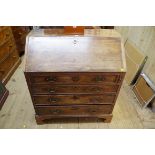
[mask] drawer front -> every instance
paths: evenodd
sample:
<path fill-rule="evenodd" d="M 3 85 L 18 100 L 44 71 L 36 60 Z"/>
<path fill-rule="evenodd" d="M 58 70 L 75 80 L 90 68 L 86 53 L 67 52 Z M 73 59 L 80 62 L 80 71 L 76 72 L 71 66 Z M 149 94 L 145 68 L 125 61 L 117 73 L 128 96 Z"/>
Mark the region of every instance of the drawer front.
<path fill-rule="evenodd" d="M 11 53 L 13 54 L 11 54 L 6 58 L 8 59 L 6 59 L 1 63 L 0 64 L 0 80 L 2 80 L 8 73 L 11 69 L 18 59 L 18 56 L 16 50 Z"/>
<path fill-rule="evenodd" d="M 95 94 L 112 93 L 116 93 L 118 88 L 118 85 L 103 85 L 99 86 L 95 85 L 33 85 L 32 88 L 32 92 L 35 94 L 77 94 L 75 93 L 80 94 L 80 93 L 83 94 Z"/>
<path fill-rule="evenodd" d="M 76 104 L 103 104 L 108 103 L 112 104 L 113 103 L 115 99 L 115 95 L 106 94 L 104 95 L 43 95 L 37 96 L 39 95 L 33 96 L 34 101 L 36 105 L 62 105 L 65 104 L 63 105 L 73 104 L 71 105 Z"/>
<path fill-rule="evenodd" d="M 9 56 L 10 53 L 14 51 L 12 50 L 15 49 L 15 46 L 13 41 L 11 40 L 10 40 L 6 43 L 2 45 L 4 46 L 0 46 L 0 62 Z"/>
<path fill-rule="evenodd" d="M 36 114 L 39 115 L 45 115 L 62 116 L 94 116 L 98 115 L 111 114 L 112 112 L 112 105 L 77 105 L 71 106 L 71 105 L 69 106 L 36 106 L 35 111 L 36 109 Z"/>
<path fill-rule="evenodd" d="M 111 83 L 115 83 L 119 82 L 120 78 L 120 74 L 108 73 L 110 74 L 102 73 L 65 73 L 67 74 L 63 73 L 62 74 L 58 73 L 38 73 L 34 74 L 35 73 L 31 74 L 30 79 L 32 83 L 46 84 L 46 83 L 63 84 L 96 84 Z"/>
<path fill-rule="evenodd" d="M 9 27 L 5 29 L 0 32 L 0 46 L 6 42 L 11 36 L 12 38 L 12 33 L 10 28 Z"/>

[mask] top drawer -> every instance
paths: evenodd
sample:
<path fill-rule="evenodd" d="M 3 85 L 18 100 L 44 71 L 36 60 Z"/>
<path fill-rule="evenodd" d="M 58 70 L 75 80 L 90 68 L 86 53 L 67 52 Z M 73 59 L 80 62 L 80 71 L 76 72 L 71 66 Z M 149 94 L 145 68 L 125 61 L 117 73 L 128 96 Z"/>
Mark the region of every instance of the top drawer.
<path fill-rule="evenodd" d="M 63 84 L 94 84 L 111 83 L 119 83 L 121 80 L 121 74 L 117 73 L 30 73 L 30 79 L 31 83 L 48 84 L 46 83 Z"/>

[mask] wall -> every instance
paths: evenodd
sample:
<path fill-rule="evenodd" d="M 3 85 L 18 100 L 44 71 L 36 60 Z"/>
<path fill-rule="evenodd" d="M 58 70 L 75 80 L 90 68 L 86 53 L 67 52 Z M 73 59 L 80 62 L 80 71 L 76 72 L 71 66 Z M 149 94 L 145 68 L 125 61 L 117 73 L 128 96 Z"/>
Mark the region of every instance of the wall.
<path fill-rule="evenodd" d="M 135 27 L 131 26 L 126 27 L 122 26 L 124 27 L 115 27 L 115 28 L 122 36 L 125 42 L 128 38 L 129 39 L 139 48 L 141 52 L 148 56 L 148 59 L 146 64 L 144 68 L 144 72 L 149 76 L 151 80 L 155 83 L 155 27 L 151 26 L 133 26 Z"/>

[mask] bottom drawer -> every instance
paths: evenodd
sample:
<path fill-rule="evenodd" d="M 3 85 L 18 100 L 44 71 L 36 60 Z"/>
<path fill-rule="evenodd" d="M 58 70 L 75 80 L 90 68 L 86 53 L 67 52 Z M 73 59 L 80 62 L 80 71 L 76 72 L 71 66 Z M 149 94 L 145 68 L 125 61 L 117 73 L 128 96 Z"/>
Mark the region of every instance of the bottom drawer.
<path fill-rule="evenodd" d="M 79 105 L 81 106 L 77 105 L 73 105 L 75 106 L 37 106 L 36 109 L 36 114 L 39 115 L 45 115 L 62 116 L 97 116 L 107 114 L 111 114 L 112 112 L 112 105 Z"/>

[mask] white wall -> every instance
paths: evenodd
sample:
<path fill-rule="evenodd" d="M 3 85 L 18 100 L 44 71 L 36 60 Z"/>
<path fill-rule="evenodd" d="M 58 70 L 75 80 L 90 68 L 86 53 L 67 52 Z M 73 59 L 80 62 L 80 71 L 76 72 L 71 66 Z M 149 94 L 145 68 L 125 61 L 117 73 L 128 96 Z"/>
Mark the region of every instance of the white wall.
<path fill-rule="evenodd" d="M 137 26 L 131 27 L 132 26 L 125 27 L 121 27 L 117 26 L 119 27 L 115 27 L 116 30 L 121 33 L 122 36 L 124 40 L 129 39 L 141 50 L 141 52 L 148 56 L 148 59 L 146 65 L 144 69 L 145 73 L 149 76 L 154 83 L 155 83 L 155 27 L 151 26 L 145 26 L 147 27 L 141 26 L 135 27 Z"/>

